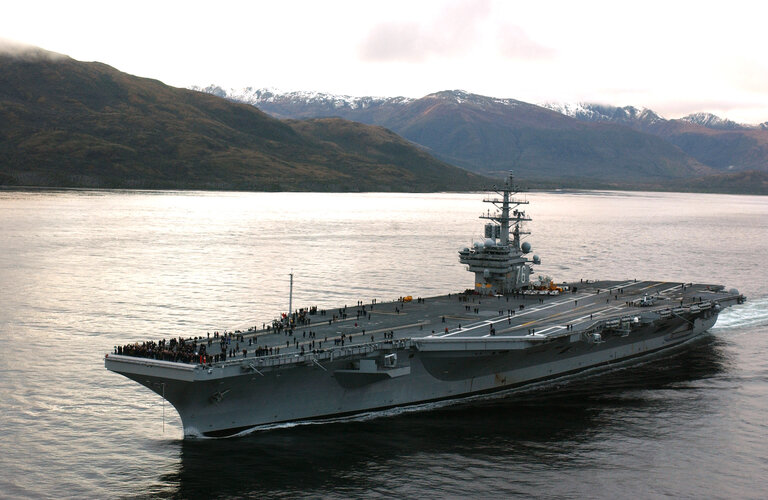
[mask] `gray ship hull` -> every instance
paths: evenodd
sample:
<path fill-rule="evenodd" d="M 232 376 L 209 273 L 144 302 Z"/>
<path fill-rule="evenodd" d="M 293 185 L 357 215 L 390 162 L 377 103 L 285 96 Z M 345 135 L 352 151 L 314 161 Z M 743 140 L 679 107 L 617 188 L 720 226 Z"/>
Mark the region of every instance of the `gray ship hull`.
<path fill-rule="evenodd" d="M 276 365 L 240 364 L 200 369 L 177 363 L 110 355 L 106 361 L 108 368 L 117 371 L 162 395 L 177 409 L 183 423 L 185 436 L 227 436 L 255 427 L 284 422 L 331 418 L 386 409 L 524 388 L 532 384 L 634 360 L 680 346 L 701 335 L 716 323 L 717 312 L 701 312 L 698 317 L 661 319 L 615 334 L 602 333 L 598 340 L 588 332 L 579 332 L 545 340 L 497 337 L 397 340 L 361 346 L 334 353 L 326 359 L 318 355 L 296 356 L 293 362 Z M 396 354 L 396 362 L 383 367 L 382 359 Z"/>

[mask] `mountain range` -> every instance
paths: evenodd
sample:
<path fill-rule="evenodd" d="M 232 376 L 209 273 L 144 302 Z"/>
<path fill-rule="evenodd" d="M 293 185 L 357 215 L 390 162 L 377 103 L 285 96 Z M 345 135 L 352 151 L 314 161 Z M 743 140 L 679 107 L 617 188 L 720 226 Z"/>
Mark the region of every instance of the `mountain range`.
<path fill-rule="evenodd" d="M 239 94 L 213 86 L 205 89 L 178 89 L 151 79 L 135 77 L 98 62 L 83 62 L 39 49 L 0 55 L 0 186 L 29 186 L 341 191 L 422 191 L 483 189 L 511 170 L 532 187 L 616 188 L 768 193 L 768 168 L 766 161 L 768 123 L 748 127 L 707 115 L 693 115 L 680 120 L 666 120 L 649 110 L 593 105 L 540 105 L 455 91 L 438 92 L 419 98 L 352 98 L 314 93 L 286 93 L 251 89 Z"/>
<path fill-rule="evenodd" d="M 273 116 L 284 118 L 336 117 L 383 126 L 422 146 L 438 158 L 479 173 L 496 176 L 510 169 L 539 186 L 582 187 L 621 187 L 677 189 L 716 190 L 763 192 L 768 184 L 768 122 L 758 125 L 743 125 L 705 113 L 696 113 L 680 119 L 668 120 L 649 109 L 591 104 L 531 104 L 516 100 L 482 96 L 458 90 L 437 92 L 418 99 L 399 97 L 386 98 L 341 96 L 314 92 L 281 92 L 270 89 L 225 90 L 218 86 L 212 85 L 198 90 L 255 106 Z M 742 184 L 740 179 L 764 180 L 756 185 Z"/>
<path fill-rule="evenodd" d="M 565 105 L 561 104 L 545 104 L 544 106 L 585 122 L 613 123 L 626 126 L 635 130 L 655 135 L 677 146 L 701 163 L 722 171 L 728 170 L 733 171 L 756 170 L 768 173 L 768 121 L 757 125 L 744 125 L 722 118 L 710 113 L 694 113 L 679 119 L 669 120 L 663 118 L 650 109 L 638 109 L 632 106 L 617 107 L 594 104 Z"/>
<path fill-rule="evenodd" d="M 135 77 L 98 62 L 83 62 L 37 49 L 24 54 L 0 54 L 0 185 L 75 187 L 101 187 L 266 190 L 360 191 L 415 191 L 470 190 L 486 187 L 494 181 L 438 160 L 386 128 L 332 118 L 305 120 L 278 120 L 250 106 L 191 90 L 171 87 L 155 80 Z"/>

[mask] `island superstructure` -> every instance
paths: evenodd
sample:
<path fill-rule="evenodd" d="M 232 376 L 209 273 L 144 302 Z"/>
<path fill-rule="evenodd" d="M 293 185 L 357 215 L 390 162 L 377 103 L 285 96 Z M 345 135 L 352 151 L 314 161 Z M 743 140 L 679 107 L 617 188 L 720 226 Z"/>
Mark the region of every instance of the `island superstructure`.
<path fill-rule="evenodd" d="M 524 224 L 532 221 L 521 207 L 526 205 L 511 175 L 488 201 L 495 209 L 485 213 L 485 240 L 459 251 L 459 259 L 474 275 L 474 285 L 464 291 L 426 298 L 405 296 L 390 302 L 358 301 L 356 305 L 329 309 L 307 308 L 289 312 L 265 327 L 122 346 L 105 356 L 105 367 L 130 378 L 166 398 L 179 412 L 186 437 L 229 436 L 279 423 L 330 419 L 398 407 L 422 408 L 424 403 L 464 399 L 474 395 L 511 392 L 547 380 L 579 376 L 585 371 L 632 361 L 688 344 L 712 327 L 722 309 L 746 300 L 736 289 L 726 290 L 722 285 L 637 280 L 609 281 L 578 280 L 567 284 L 532 278 L 532 266 L 540 262 L 538 256 L 527 257 L 531 250 Z"/>
<path fill-rule="evenodd" d="M 482 200 L 493 205 L 498 209 L 493 212 L 489 211 L 480 218 L 492 221 L 485 225 L 485 240 L 474 244 L 472 249 L 465 248 L 459 252 L 460 262 L 467 265 L 469 271 L 475 273 L 475 282 L 474 291 L 480 295 L 491 295 L 512 293 L 523 289 L 530 284 L 531 265 L 540 263 L 539 257 L 535 256 L 529 261 L 524 255 L 530 253 L 531 247 L 529 242 L 521 243 L 521 236 L 531 234 L 523 229 L 523 223 L 531 220 L 520 207 L 528 204 L 528 201 L 516 198 L 520 191 L 519 187 L 515 185 L 513 176 L 509 175 L 502 189 L 494 190 L 501 198 L 491 197 Z"/>

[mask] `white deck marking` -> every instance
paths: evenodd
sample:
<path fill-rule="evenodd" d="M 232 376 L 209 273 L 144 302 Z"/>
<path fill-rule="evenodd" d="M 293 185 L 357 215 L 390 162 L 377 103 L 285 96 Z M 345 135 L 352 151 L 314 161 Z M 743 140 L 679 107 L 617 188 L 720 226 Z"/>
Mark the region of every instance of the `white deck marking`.
<path fill-rule="evenodd" d="M 450 337 L 459 334 L 463 334 L 483 326 L 493 325 L 510 319 L 514 319 L 571 302 L 575 302 L 579 300 L 588 300 L 594 297 L 602 297 L 606 294 L 578 294 L 569 298 L 548 304 L 525 309 L 518 314 L 498 316 L 484 320 L 480 323 L 471 323 L 459 329 L 455 328 L 446 333 L 431 335 L 431 337 Z M 648 282 L 643 281 L 637 282 L 633 280 L 604 289 L 607 293 L 608 290 L 616 290 L 620 288 L 627 288 L 634 285 L 641 285 Z M 615 306 L 605 309 L 601 309 L 601 311 L 621 309 L 621 306 Z M 664 282 L 653 282 L 648 288 L 662 284 Z"/>
<path fill-rule="evenodd" d="M 480 326 L 497 323 L 508 319 L 509 315 L 504 315 L 502 316 L 498 316 L 492 319 L 486 319 L 480 324 L 471 324 L 466 327 L 448 333 L 444 333 L 441 335 L 434 335 L 441 337 L 447 337 L 462 333 Z M 529 308 L 518 314 L 512 315 L 511 318 L 516 318 L 561 305 L 579 299 L 568 299 L 563 301 L 555 302 L 545 306 Z"/>
<path fill-rule="evenodd" d="M 658 293 L 656 294 L 663 295 L 672 290 L 677 289 L 681 291 L 682 291 L 682 289 L 679 284 L 674 286 L 657 292 Z"/>

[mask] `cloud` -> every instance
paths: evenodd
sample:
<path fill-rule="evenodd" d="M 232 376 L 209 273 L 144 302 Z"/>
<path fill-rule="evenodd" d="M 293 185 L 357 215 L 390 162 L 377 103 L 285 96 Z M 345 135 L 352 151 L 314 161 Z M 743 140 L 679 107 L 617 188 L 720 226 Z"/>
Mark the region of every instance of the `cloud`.
<path fill-rule="evenodd" d="M 498 34 L 498 49 L 502 56 L 509 59 L 535 60 L 550 59 L 557 55 L 555 50 L 540 44 L 531 39 L 521 27 L 513 25 L 507 25 L 500 27 Z"/>
<path fill-rule="evenodd" d="M 454 3 L 442 11 L 437 18 L 427 25 L 413 22 L 389 22 L 374 26 L 360 47 L 359 55 L 362 60 L 373 62 L 420 62 L 435 57 L 448 57 L 468 52 L 479 39 L 481 34 L 479 27 L 480 23 L 485 20 L 490 12 L 490 2 L 486 0 L 474 0 Z"/>
<path fill-rule="evenodd" d="M 712 113 L 721 117 L 730 119 L 740 123 L 753 124 L 765 122 L 768 118 L 768 104 L 767 100 L 709 99 L 701 99 L 689 100 L 681 99 L 679 100 L 668 100 L 657 103 L 651 105 L 655 111 L 668 118 L 677 118 L 694 113 L 701 112 Z"/>
<path fill-rule="evenodd" d="M 68 57 L 54 52 L 48 51 L 35 46 L 0 37 L 0 55 L 15 58 L 29 60 L 59 60 Z"/>
<path fill-rule="evenodd" d="M 741 56 L 733 56 L 728 60 L 721 64 L 721 70 L 727 81 L 736 87 L 751 92 L 759 93 L 765 95 L 768 91 L 768 66 L 761 60 L 755 57 L 751 59 Z"/>

